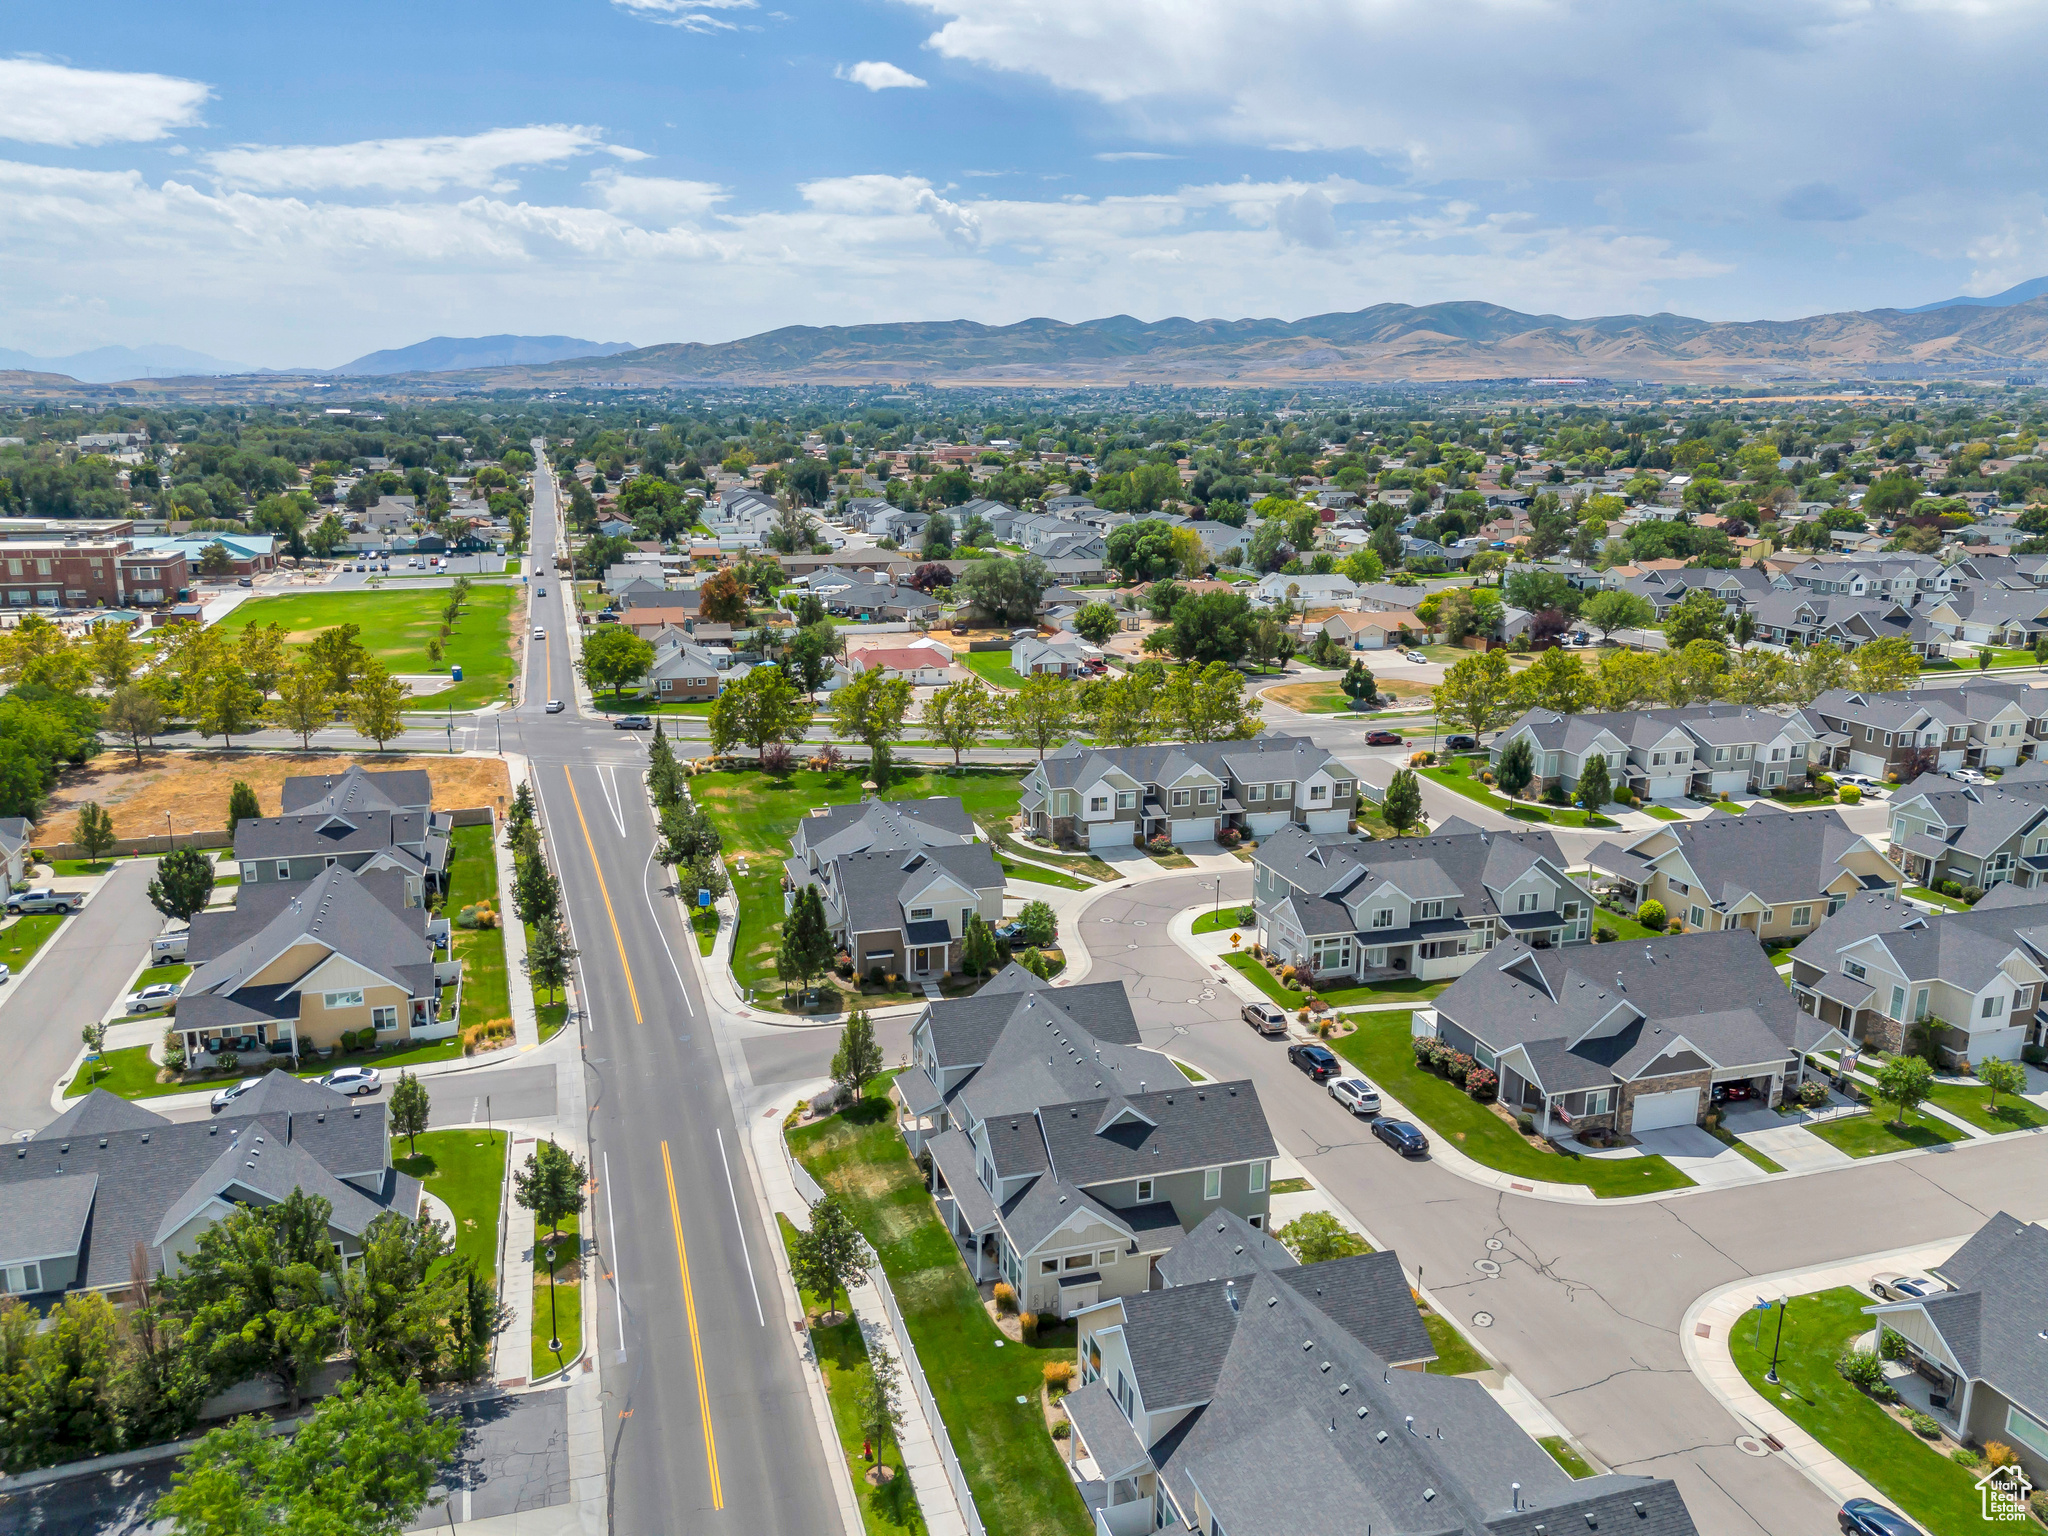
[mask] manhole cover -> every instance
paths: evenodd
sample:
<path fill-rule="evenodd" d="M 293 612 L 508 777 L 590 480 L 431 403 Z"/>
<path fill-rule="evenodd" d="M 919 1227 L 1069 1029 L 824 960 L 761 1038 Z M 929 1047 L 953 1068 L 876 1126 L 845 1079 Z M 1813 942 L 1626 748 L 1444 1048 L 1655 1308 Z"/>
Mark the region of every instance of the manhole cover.
<path fill-rule="evenodd" d="M 1498 1276 L 1501 1268 L 1498 1262 L 1490 1259 L 1476 1260 L 1474 1266 L 1479 1272 L 1491 1276 Z"/>
<path fill-rule="evenodd" d="M 1490 1238 L 1486 1240 L 1485 1246 L 1491 1251 L 1500 1251 L 1504 1246 L 1501 1240 L 1494 1238 Z"/>
<path fill-rule="evenodd" d="M 1471 1320 L 1474 1326 L 1485 1328 L 1492 1327 L 1494 1320 L 1493 1314 L 1486 1311 L 1474 1312 Z"/>
<path fill-rule="evenodd" d="M 1736 1438 L 1735 1446 L 1746 1455 L 1761 1458 L 1766 1457 L 1770 1454 L 1768 1448 L 1760 1441 L 1754 1437 L 1746 1435 Z"/>

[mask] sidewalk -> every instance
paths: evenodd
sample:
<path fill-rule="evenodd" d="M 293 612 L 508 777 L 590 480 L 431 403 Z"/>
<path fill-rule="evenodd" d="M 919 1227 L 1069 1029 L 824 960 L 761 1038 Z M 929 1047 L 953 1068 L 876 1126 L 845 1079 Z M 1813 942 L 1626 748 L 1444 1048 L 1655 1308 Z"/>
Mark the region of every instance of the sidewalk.
<path fill-rule="evenodd" d="M 515 874 L 513 854 L 505 845 L 502 823 L 493 823 L 493 846 L 499 894 L 500 929 L 504 942 L 515 1049 L 523 1054 L 541 1045 L 531 987 L 525 971 L 526 944 L 523 925 L 513 913 L 511 896 Z M 530 782 L 530 770 L 523 755 L 504 753 L 514 794 L 520 784 Z"/>
<path fill-rule="evenodd" d="M 1864 1290 L 1872 1273 L 1882 1269 L 1922 1270 L 1951 1254 L 1971 1235 L 1966 1233 L 1946 1241 L 1870 1255 L 1807 1270 L 1748 1277 L 1703 1295 L 1687 1310 L 1679 1333 L 1688 1366 L 1732 1415 L 1748 1428 L 1753 1449 L 1737 1441 L 1749 1454 L 1765 1454 L 1776 1448 L 1827 1496 L 1839 1502 L 1856 1497 L 1891 1502 L 1752 1387 L 1733 1362 L 1728 1343 L 1731 1331 L 1759 1298 L 1771 1301 L 1846 1286 Z"/>

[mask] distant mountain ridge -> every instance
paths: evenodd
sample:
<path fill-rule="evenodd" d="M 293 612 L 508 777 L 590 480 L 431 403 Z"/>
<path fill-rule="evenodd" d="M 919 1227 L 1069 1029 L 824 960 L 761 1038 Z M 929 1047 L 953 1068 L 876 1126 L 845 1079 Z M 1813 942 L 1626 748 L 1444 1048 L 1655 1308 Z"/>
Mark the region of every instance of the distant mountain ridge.
<path fill-rule="evenodd" d="M 258 371 L 245 364 L 223 360 L 194 350 L 171 345 L 119 346 L 112 345 L 61 356 L 40 356 L 0 347 L 0 369 L 64 375 L 85 383 L 107 383 L 141 378 L 204 375 L 244 375 Z"/>
<path fill-rule="evenodd" d="M 633 350 L 633 344 L 622 342 L 599 343 L 561 335 L 529 336 L 502 334 L 484 337 L 462 338 L 439 336 L 406 347 L 372 352 L 328 371 L 336 374 L 378 376 L 417 372 L 435 372 L 551 363 L 567 359 L 609 356 Z"/>
<path fill-rule="evenodd" d="M 1954 306 L 2002 307 L 2025 302 L 2048 294 L 2048 276 L 2020 283 L 2000 293 L 1983 297 L 1961 296 L 1904 310 L 1908 314 L 1922 313 Z"/>

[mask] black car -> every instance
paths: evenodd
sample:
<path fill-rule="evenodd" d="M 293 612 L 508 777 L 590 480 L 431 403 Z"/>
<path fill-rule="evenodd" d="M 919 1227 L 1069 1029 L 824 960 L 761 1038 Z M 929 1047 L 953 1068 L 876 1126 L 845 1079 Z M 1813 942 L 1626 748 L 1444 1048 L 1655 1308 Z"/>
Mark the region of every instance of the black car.
<path fill-rule="evenodd" d="M 1480 745 L 1476 737 L 1463 734 L 1456 734 L 1445 737 L 1445 744 L 1447 751 L 1466 752 L 1478 750 Z"/>
<path fill-rule="evenodd" d="M 1288 1047 L 1288 1060 L 1320 1084 L 1341 1072 L 1341 1063 L 1329 1049 L 1319 1044 L 1297 1043 Z"/>
<path fill-rule="evenodd" d="M 1920 1528 L 1894 1511 L 1873 1501 L 1858 1498 L 1844 1504 L 1838 1514 L 1839 1529 L 1848 1536 L 1926 1536 Z"/>
<path fill-rule="evenodd" d="M 1371 1130 L 1376 1137 L 1405 1156 L 1419 1156 L 1427 1153 L 1429 1145 L 1426 1137 L 1417 1127 L 1407 1122 L 1380 1116 L 1371 1122 Z"/>

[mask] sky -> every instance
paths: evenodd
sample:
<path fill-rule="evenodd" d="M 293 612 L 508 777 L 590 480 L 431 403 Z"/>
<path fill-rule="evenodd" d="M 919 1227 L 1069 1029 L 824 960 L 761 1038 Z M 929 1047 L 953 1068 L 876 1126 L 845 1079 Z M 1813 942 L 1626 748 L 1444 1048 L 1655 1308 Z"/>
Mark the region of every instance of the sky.
<path fill-rule="evenodd" d="M 2027 0 L 1228 0 L 419 0 L 333 6 L 26 2 L 11 6 L 0 71 L 0 345 L 47 356 L 103 345 L 177 344 L 257 367 L 327 366 L 434 335 L 556 334 L 637 344 L 725 340 L 779 327 L 901 320 L 1309 316 L 1377 304 L 1475 300 L 1566 316 L 1670 311 L 1713 319 L 1785 318 L 1994 292 L 2048 270 L 2038 60 L 2048 42 L 2048 7 Z"/>

